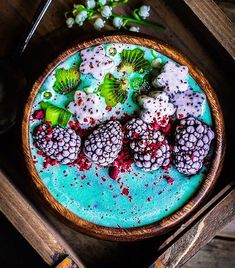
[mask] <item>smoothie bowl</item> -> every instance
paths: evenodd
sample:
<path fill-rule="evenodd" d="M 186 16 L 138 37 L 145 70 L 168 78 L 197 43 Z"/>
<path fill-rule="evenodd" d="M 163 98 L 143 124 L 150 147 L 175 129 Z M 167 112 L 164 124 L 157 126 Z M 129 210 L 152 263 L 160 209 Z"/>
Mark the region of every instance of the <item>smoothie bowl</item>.
<path fill-rule="evenodd" d="M 22 127 L 24 151 L 28 169 L 35 184 L 52 208 L 75 227 L 88 234 L 105 239 L 118 240 L 137 240 L 164 233 L 176 225 L 192 212 L 211 191 L 220 172 L 224 153 L 224 125 L 219 103 L 213 90 L 203 74 L 183 55 L 167 45 L 144 36 L 111 35 L 80 43 L 60 55 L 46 70 L 34 85 L 26 105 Z"/>

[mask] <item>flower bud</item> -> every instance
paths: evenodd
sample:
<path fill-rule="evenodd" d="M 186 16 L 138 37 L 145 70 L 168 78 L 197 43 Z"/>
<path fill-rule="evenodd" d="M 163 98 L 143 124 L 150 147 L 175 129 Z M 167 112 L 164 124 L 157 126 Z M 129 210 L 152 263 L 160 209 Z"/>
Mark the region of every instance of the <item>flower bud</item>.
<path fill-rule="evenodd" d="M 104 26 L 105 23 L 103 19 L 99 18 L 97 18 L 94 23 L 94 28 L 97 30 L 101 30 Z"/>
<path fill-rule="evenodd" d="M 149 17 L 150 13 L 149 14 L 150 10 L 150 6 L 144 5 L 142 5 L 139 9 L 138 13 L 139 15 L 142 19 L 147 19 L 145 18 Z"/>
<path fill-rule="evenodd" d="M 120 29 L 123 24 L 123 19 L 118 17 L 114 17 L 113 22 L 113 26 L 116 28 Z"/>
<path fill-rule="evenodd" d="M 83 10 L 81 11 L 77 14 L 75 18 L 75 22 L 80 26 L 82 26 L 84 21 L 86 20 L 88 13 L 87 11 Z"/>

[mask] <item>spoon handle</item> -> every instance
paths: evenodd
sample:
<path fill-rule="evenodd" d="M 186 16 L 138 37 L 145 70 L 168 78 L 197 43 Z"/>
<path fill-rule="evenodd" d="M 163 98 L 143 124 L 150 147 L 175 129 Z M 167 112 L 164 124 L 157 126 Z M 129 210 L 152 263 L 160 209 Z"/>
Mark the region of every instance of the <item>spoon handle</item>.
<path fill-rule="evenodd" d="M 42 19 L 45 13 L 50 5 L 52 1 L 53 0 L 41 0 L 40 4 L 35 13 L 31 23 L 28 29 L 23 36 L 21 41 L 16 49 L 14 54 L 16 57 L 20 57 L 24 52 L 34 33 L 37 28 L 38 25 Z"/>

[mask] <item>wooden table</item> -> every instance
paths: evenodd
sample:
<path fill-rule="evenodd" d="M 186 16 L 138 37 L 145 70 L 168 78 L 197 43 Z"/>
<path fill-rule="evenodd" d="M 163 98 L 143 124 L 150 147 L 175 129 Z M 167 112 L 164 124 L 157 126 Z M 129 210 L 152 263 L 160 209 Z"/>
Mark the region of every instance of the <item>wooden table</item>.
<path fill-rule="evenodd" d="M 234 34 L 234 27 L 224 14 L 212 0 L 197 0 L 148 0 L 144 2 L 152 6 L 151 19 L 167 26 L 167 30 L 162 33 L 149 29 L 142 29 L 150 34 L 176 47 L 189 57 L 206 75 L 216 91 L 223 109 L 227 131 L 227 151 L 223 170 L 217 185 L 209 199 L 195 212 L 191 218 L 186 220 L 174 230 L 162 236 L 138 242 L 129 243 L 104 241 L 92 238 L 75 231 L 61 221 L 44 205 L 32 186 L 26 172 L 21 152 L 21 143 L 18 124 L 0 138 L 0 151 L 1 167 L 5 172 L 0 174 L 0 209 L 49 265 L 54 266 L 59 263 L 60 267 L 77 267 L 72 263 L 71 259 L 80 267 L 154 267 L 179 267 L 192 257 L 200 248 L 212 239 L 216 233 L 235 217 L 235 201 L 234 174 L 233 170 L 235 150 L 235 116 L 233 100 L 235 99 L 234 80 L 234 59 L 235 55 Z M 22 105 L 33 82 L 51 59 L 73 43 L 94 34 L 92 24 L 86 24 L 84 28 L 67 29 L 64 22 L 63 13 L 72 7 L 73 0 L 58 0 L 53 3 L 40 26 L 24 56 L 23 68 L 28 78 L 27 86 L 23 90 L 20 99 Z M 11 53 L 17 41 L 30 21 L 39 1 L 1 0 L 0 5 L 0 40 L 1 46 L 0 53 L 1 57 Z M 142 1 L 134 0 L 121 12 L 127 14 Z M 111 30 L 110 26 L 105 30 Z"/>

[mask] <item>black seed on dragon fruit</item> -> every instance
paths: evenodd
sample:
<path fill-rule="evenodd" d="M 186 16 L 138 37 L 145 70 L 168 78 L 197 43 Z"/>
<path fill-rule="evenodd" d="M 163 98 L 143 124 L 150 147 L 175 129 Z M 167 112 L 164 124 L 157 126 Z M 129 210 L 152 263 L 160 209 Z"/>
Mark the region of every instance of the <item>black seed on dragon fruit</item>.
<path fill-rule="evenodd" d="M 163 167 L 169 165 L 170 161 L 170 147 L 167 140 L 165 138 L 161 133 L 160 131 L 153 131 L 149 130 L 136 139 L 135 139 L 130 142 L 130 147 L 132 150 L 134 154 L 134 161 L 136 165 L 137 166 L 146 171 L 152 171 L 156 170 L 161 167 Z"/>
<path fill-rule="evenodd" d="M 122 147 L 124 135 L 122 131 L 122 125 L 117 121 L 109 121 L 109 122 L 101 125 L 88 136 L 84 143 L 84 147 L 83 151 L 87 158 L 96 164 L 102 166 L 107 166 L 113 162 L 117 157 Z"/>
<path fill-rule="evenodd" d="M 47 124 L 42 124 L 35 128 L 34 139 L 35 143 L 38 148 L 48 157 L 57 161 L 62 164 L 66 164 L 73 163 L 77 158 L 79 151 L 80 153 L 81 139 L 79 136 L 73 129 L 69 128 L 64 128 L 59 126 L 53 127 Z"/>
<path fill-rule="evenodd" d="M 177 118 L 181 119 L 190 116 L 198 117 L 202 115 L 203 111 L 204 105 L 206 98 L 204 94 L 199 92 L 195 92 L 190 88 L 184 92 L 180 92 L 176 93 L 171 96 L 171 102 L 173 103 L 176 108 L 176 112 Z"/>
<path fill-rule="evenodd" d="M 203 162 L 208 153 L 210 148 L 210 144 L 214 137 L 214 133 L 208 125 L 201 121 L 192 117 L 188 117 L 188 118 L 180 120 L 178 126 L 176 127 L 175 144 L 173 150 L 173 162 L 178 171 L 186 175 L 193 175 L 197 173 L 203 166 Z"/>

